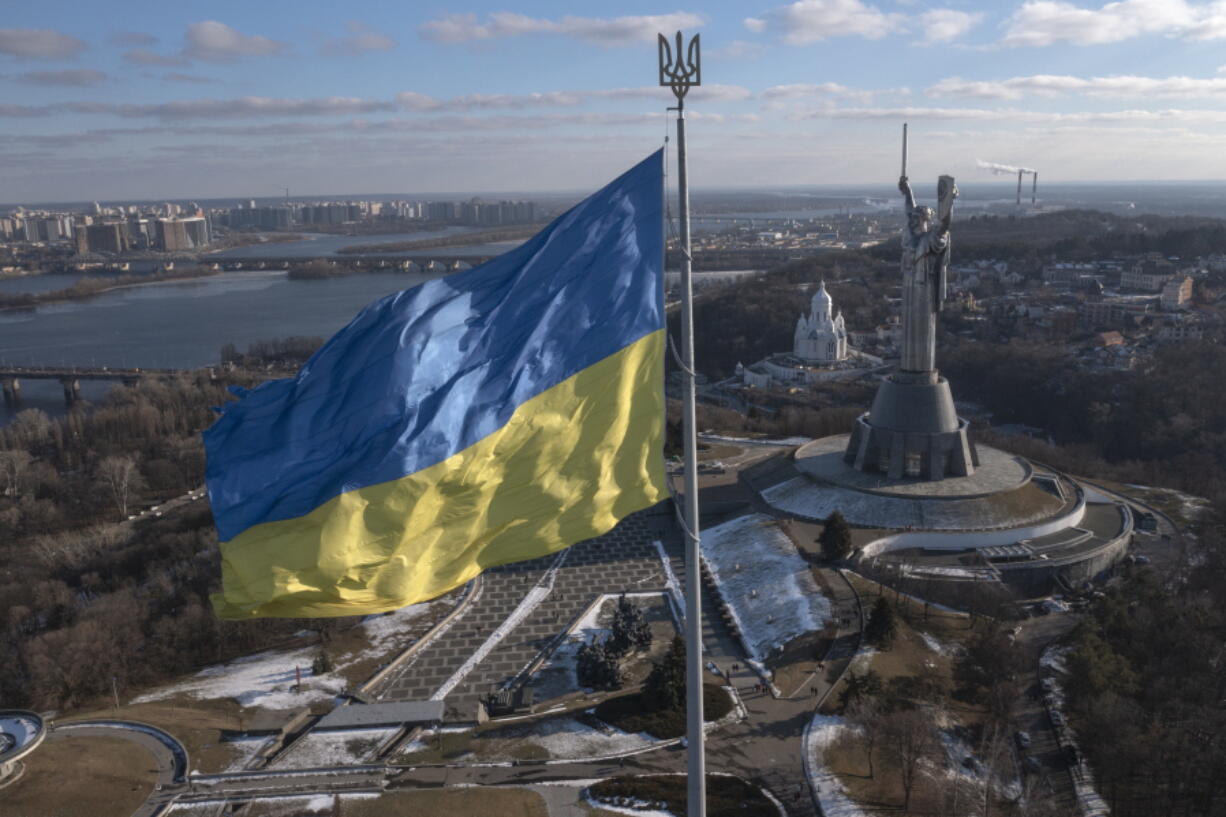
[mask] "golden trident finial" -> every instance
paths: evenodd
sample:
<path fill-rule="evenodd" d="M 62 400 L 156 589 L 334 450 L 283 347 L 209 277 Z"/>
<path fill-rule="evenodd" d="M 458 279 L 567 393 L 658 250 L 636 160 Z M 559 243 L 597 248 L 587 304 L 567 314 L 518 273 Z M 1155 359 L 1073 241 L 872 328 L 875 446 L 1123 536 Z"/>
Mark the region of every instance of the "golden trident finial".
<path fill-rule="evenodd" d="M 676 42 L 675 61 L 673 49 L 664 34 L 658 35 L 659 62 L 659 85 L 670 87 L 677 99 L 679 106 L 683 104 L 684 97 L 690 88 L 701 85 L 700 54 L 699 35 L 695 34 L 690 41 L 683 61 L 683 34 L 679 31 L 675 34 Z"/>

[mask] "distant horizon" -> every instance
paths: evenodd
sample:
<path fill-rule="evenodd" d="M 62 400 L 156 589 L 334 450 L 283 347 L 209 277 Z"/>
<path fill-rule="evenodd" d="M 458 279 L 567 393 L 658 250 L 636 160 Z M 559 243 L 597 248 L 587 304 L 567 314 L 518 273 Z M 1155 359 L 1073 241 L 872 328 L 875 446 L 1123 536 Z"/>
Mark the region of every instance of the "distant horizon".
<path fill-rule="evenodd" d="M 585 197 L 597 189 L 573 188 L 574 189 L 433 191 L 417 192 L 310 193 L 289 195 L 289 202 L 388 200 L 459 200 L 467 198 L 522 199 L 541 197 L 560 199 Z M 122 206 L 167 203 L 253 201 L 271 203 L 285 200 L 285 196 L 236 194 L 217 196 L 167 195 L 132 198 L 91 198 L 0 202 L 0 210 L 11 210 L 17 207 L 44 208 L 53 205 L 76 205 L 89 206 L 96 202 L 103 206 Z M 691 186 L 691 197 L 724 193 L 767 195 L 777 193 L 831 192 L 880 188 L 884 192 L 871 195 L 896 194 L 895 183 L 874 181 L 870 182 L 825 183 L 782 185 Z M 1226 179 L 1189 180 L 1185 179 L 1079 180 L 1043 180 L 1040 172 L 1040 189 L 1059 191 L 1063 187 L 1189 186 L 1222 186 L 1222 194 L 1226 198 Z M 958 183 L 964 198 L 980 198 L 973 193 L 989 188 L 997 188 L 1012 195 L 1017 181 L 976 181 L 958 177 Z M 1029 201 L 1031 183 L 1028 175 L 1023 184 L 1023 200 Z M 919 194 L 926 179 L 910 177 Z M 935 177 L 930 181 L 935 191 Z M 674 187 L 670 179 L 670 193 Z"/>

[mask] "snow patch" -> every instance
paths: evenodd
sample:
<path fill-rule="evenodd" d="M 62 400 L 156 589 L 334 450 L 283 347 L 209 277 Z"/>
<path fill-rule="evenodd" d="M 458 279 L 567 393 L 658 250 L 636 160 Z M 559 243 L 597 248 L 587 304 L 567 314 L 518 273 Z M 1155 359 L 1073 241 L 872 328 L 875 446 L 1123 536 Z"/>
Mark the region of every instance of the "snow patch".
<path fill-rule="evenodd" d="M 680 584 L 672 569 L 671 562 L 663 547 L 662 543 L 658 540 L 654 540 L 653 544 L 659 556 L 666 579 L 666 587 L 675 606 L 674 610 L 679 623 L 684 627 L 684 613 L 686 606 Z"/>
<path fill-rule="evenodd" d="M 554 718 L 533 725 L 524 737 L 545 749 L 554 758 L 580 758 L 606 756 L 632 752 L 652 746 L 660 742 L 645 733 L 632 734 L 612 727 L 598 729 L 571 718 Z"/>
<path fill-rule="evenodd" d="M 776 439 L 758 439 L 709 434 L 698 435 L 703 441 L 716 442 L 722 442 L 743 445 L 779 447 L 777 446 L 785 446 L 789 447 L 803 445 L 813 441 L 812 438 L 796 436 Z"/>
<path fill-rule="evenodd" d="M 772 652 L 798 636 L 821 630 L 831 618 L 830 604 L 817 587 L 807 564 L 772 518 L 761 514 L 754 514 L 735 519 L 701 533 L 702 560 L 716 582 L 719 593 L 730 612 L 751 660 L 760 663 Z"/>
<path fill-rule="evenodd" d="M 940 640 L 928 633 L 923 631 L 916 631 L 928 649 L 936 654 L 948 657 L 954 657 L 960 653 L 961 647 L 955 644 L 951 644 Z"/>
<path fill-rule="evenodd" d="M 224 771 L 229 772 L 243 771 L 262 748 L 271 742 L 269 738 L 262 736 L 256 737 L 240 738 L 224 742 L 222 745 L 229 747 L 232 752 L 232 758 L 230 763 Z"/>
<path fill-rule="evenodd" d="M 329 701 L 346 688 L 348 682 L 336 672 L 314 675 L 311 666 L 319 648 L 309 647 L 295 650 L 263 652 L 239 658 L 227 663 L 210 666 L 185 681 L 155 689 L 133 699 L 133 703 L 145 703 L 182 695 L 197 699 L 233 699 L 245 707 L 262 707 L 272 709 L 292 709 L 316 702 Z M 294 692 L 297 671 L 301 671 L 302 689 Z"/>
<path fill-rule="evenodd" d="M 646 801 L 626 799 L 626 800 L 640 805 L 627 806 L 623 805 L 614 805 L 607 801 L 593 799 L 590 794 L 584 793 L 583 800 L 594 809 L 637 817 L 676 817 L 672 812 L 654 807 Z"/>
<path fill-rule="evenodd" d="M 272 764 L 273 768 L 300 769 L 319 768 L 359 764 L 371 761 L 375 751 L 397 731 L 398 727 L 385 728 L 312 731 L 298 740 Z"/>
<path fill-rule="evenodd" d="M 869 817 L 868 813 L 849 797 L 845 787 L 835 774 L 826 768 L 824 758 L 826 749 L 836 741 L 844 730 L 853 728 L 843 718 L 816 714 L 806 730 L 804 747 L 806 772 L 811 786 L 816 793 L 824 817 Z"/>

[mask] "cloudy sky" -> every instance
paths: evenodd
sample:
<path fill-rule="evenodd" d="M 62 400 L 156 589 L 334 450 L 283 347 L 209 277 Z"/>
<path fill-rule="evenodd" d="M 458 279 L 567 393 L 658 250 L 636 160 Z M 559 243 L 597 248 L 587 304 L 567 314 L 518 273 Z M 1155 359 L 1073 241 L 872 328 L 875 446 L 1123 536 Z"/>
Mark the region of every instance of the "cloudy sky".
<path fill-rule="evenodd" d="M 693 183 L 705 187 L 886 182 L 897 176 L 899 125 L 912 123 L 912 175 L 986 179 L 976 159 L 1035 167 L 1049 180 L 1226 179 L 1226 0 L 1121 0 L 1114 2 L 911 0 L 815 0 L 674 4 L 447 0 L 335 2 L 52 2 L 9 5 L 0 32 L 0 199 L 9 202 L 176 197 L 274 196 L 286 185 L 296 194 L 581 190 L 601 183 L 662 143 L 669 95 L 656 87 L 656 31 L 702 33 L 704 85 L 689 100 Z"/>

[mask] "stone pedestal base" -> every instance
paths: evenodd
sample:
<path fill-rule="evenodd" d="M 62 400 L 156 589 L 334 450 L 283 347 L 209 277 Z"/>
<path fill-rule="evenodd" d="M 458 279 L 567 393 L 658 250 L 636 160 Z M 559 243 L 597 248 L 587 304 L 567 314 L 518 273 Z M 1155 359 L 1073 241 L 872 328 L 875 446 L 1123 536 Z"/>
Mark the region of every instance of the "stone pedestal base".
<path fill-rule="evenodd" d="M 977 454 L 968 434 L 968 422 L 956 416 L 948 381 L 934 373 L 915 373 L 899 372 L 882 381 L 870 412 L 857 418 L 843 460 L 860 471 L 880 473 L 890 480 L 908 479 L 939 480 L 947 476 L 970 476 L 978 464 Z"/>

